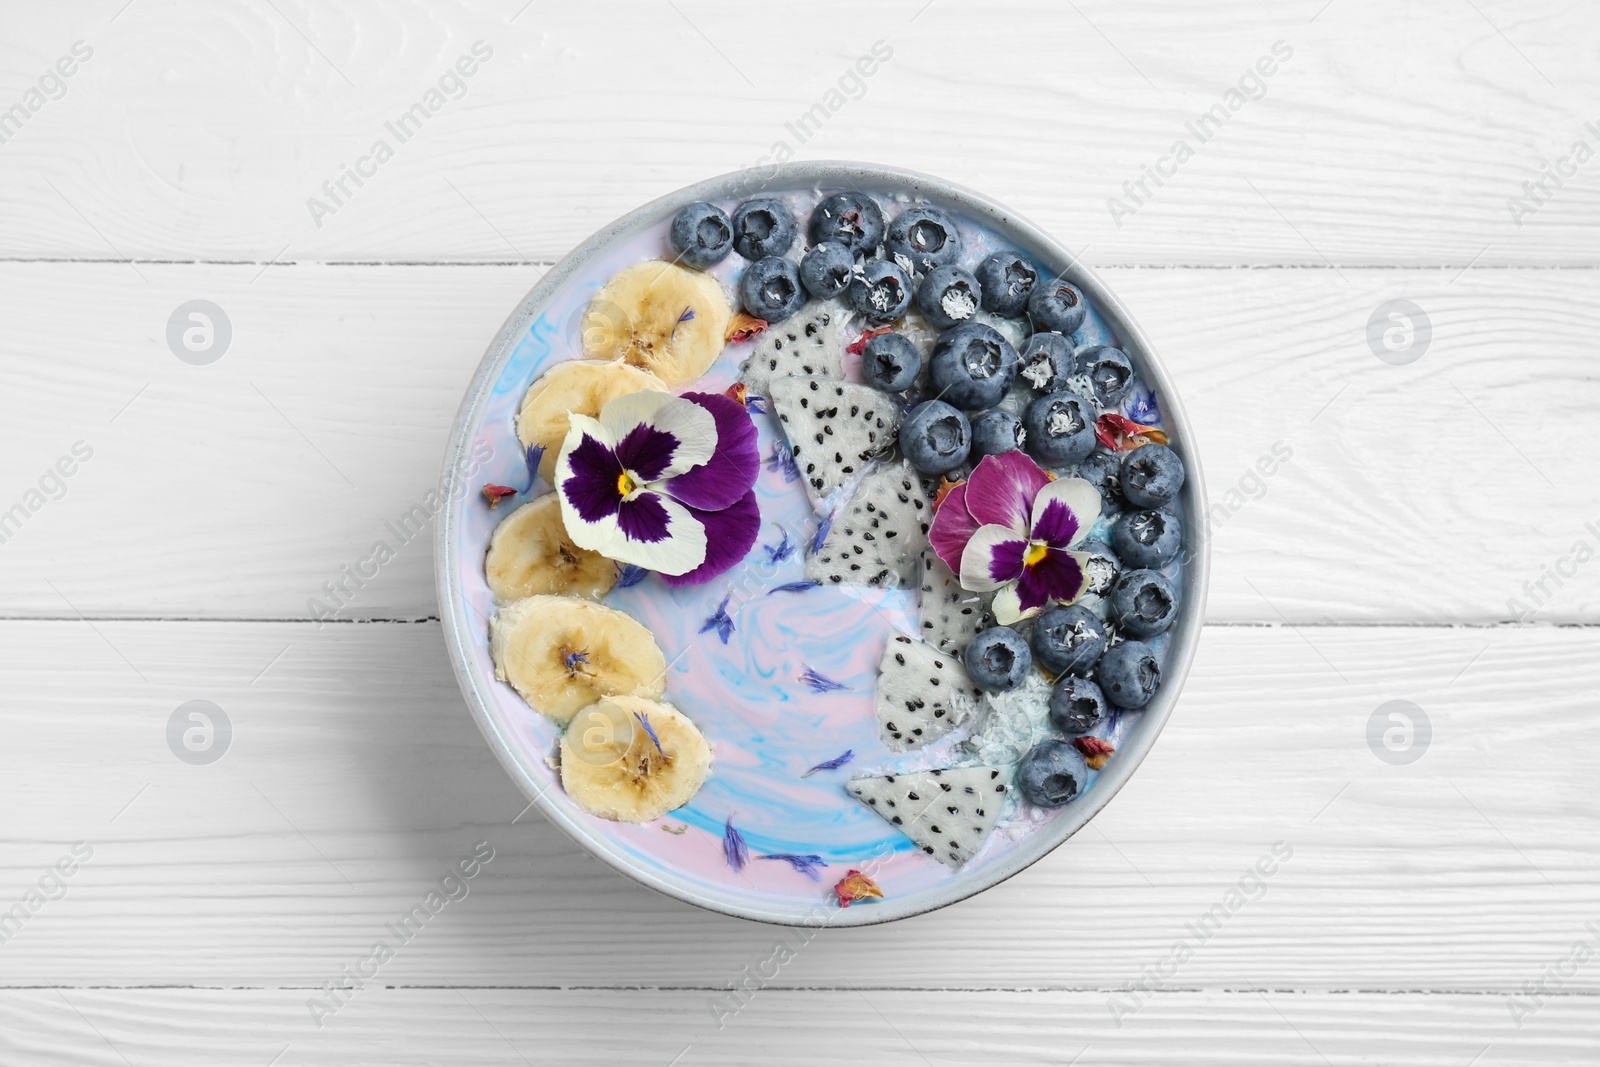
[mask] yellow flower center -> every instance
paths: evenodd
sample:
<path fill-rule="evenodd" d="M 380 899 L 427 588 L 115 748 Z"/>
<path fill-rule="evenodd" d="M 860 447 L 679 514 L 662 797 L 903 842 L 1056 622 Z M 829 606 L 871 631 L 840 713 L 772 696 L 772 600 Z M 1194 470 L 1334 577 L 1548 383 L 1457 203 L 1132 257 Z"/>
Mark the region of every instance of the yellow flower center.
<path fill-rule="evenodd" d="M 1049 550 L 1047 545 L 1040 543 L 1032 543 L 1025 553 L 1023 560 L 1025 566 L 1031 567 L 1042 561 L 1047 555 Z"/>
<path fill-rule="evenodd" d="M 626 471 L 618 474 L 617 485 L 619 495 L 625 498 L 637 488 L 637 484 Z"/>

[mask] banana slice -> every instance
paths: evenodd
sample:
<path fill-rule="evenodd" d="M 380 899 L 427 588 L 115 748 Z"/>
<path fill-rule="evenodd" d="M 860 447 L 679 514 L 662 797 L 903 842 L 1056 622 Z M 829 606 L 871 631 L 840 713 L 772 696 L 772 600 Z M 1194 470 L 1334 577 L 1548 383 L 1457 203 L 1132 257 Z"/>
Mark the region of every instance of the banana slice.
<path fill-rule="evenodd" d="M 563 788 L 583 810 L 606 820 L 634 823 L 649 822 L 689 802 L 709 775 L 712 749 L 693 723 L 670 705 L 638 697 L 610 696 L 578 712 L 560 741 L 560 771 Z"/>
<path fill-rule="evenodd" d="M 551 492 L 519 507 L 500 522 L 492 534 L 485 560 L 486 581 L 497 599 L 503 603 L 543 594 L 578 596 L 598 600 L 614 587 L 617 572 L 615 563 L 600 554 L 575 545 L 567 535 L 557 495 Z"/>
<path fill-rule="evenodd" d="M 607 696 L 618 694 L 658 698 L 665 690 L 667 662 L 648 629 L 621 611 L 574 597 L 539 595 L 522 599 L 499 610 L 490 622 L 490 650 L 498 679 L 510 683 L 533 709 L 564 725 L 577 711 Z"/>
<path fill-rule="evenodd" d="M 670 386 L 686 385 L 702 376 L 722 351 L 732 308 L 718 281 L 710 275 L 662 261 L 646 261 L 621 270 L 596 294 L 584 315 L 582 330 L 585 353 L 590 359 L 615 360 L 653 372 Z"/>
<path fill-rule="evenodd" d="M 570 429 L 569 414 L 573 412 L 595 417 L 606 403 L 620 396 L 644 390 L 667 391 L 667 384 L 652 373 L 622 363 L 585 360 L 570 360 L 553 365 L 531 385 L 524 398 L 517 417 L 517 434 L 524 446 L 541 445 L 544 450 L 538 471 L 548 485 L 552 481 L 560 447 Z"/>

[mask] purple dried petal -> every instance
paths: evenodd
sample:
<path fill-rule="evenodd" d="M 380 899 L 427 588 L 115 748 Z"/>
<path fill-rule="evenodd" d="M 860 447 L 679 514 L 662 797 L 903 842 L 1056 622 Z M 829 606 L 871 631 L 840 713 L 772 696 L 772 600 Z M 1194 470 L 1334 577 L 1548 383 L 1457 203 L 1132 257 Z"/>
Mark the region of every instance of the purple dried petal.
<path fill-rule="evenodd" d="M 779 585 L 768 591 L 767 595 L 780 592 L 802 592 L 818 587 L 821 583 L 814 580 L 803 580 Z"/>
<path fill-rule="evenodd" d="M 634 717 L 640 724 L 658 751 L 658 754 L 664 757 L 664 753 L 659 740 L 649 721 L 647 714 L 635 712 Z"/>
<path fill-rule="evenodd" d="M 820 855 L 810 854 L 805 855 L 785 853 L 766 854 L 758 858 L 766 860 L 779 860 L 787 862 L 797 871 L 805 875 L 813 881 L 821 881 L 816 869 L 826 865 L 824 859 Z"/>
<path fill-rule="evenodd" d="M 695 313 L 692 307 L 686 306 L 683 311 L 677 319 L 669 335 L 669 341 L 675 337 L 676 329 L 683 323 L 695 319 Z"/>
<path fill-rule="evenodd" d="M 742 834 L 733 826 L 730 815 L 725 823 L 725 829 L 723 843 L 723 848 L 726 861 L 730 867 L 736 871 L 742 870 L 749 859 L 748 848 Z"/>
<path fill-rule="evenodd" d="M 767 555 L 768 562 L 775 564 L 786 560 L 792 556 L 796 547 L 790 539 L 788 531 L 780 526 L 780 530 L 782 535 L 780 543 L 776 546 L 762 546 Z"/>
<path fill-rule="evenodd" d="M 813 555 L 819 552 L 832 524 L 833 519 L 831 514 L 819 521 L 818 527 L 813 536 L 811 544 L 811 551 Z"/>
<path fill-rule="evenodd" d="M 848 687 L 832 680 L 816 672 L 807 666 L 799 680 L 809 687 L 814 693 L 821 694 L 829 692 L 846 690 Z"/>
<path fill-rule="evenodd" d="M 527 447 L 525 454 L 525 459 L 528 475 L 528 486 L 524 492 L 531 494 L 539 479 L 539 467 L 545 452 L 545 446 L 535 444 Z"/>
<path fill-rule="evenodd" d="M 638 584 L 645 578 L 648 572 L 643 568 L 631 563 L 616 563 L 617 576 L 615 586 L 619 589 L 628 588 Z"/>
<path fill-rule="evenodd" d="M 731 599 L 731 593 L 723 598 L 715 613 L 708 617 L 700 628 L 698 632 L 703 634 L 712 631 L 716 632 L 724 646 L 728 644 L 730 636 L 735 628 L 734 623 L 726 610 Z"/>
<path fill-rule="evenodd" d="M 793 483 L 799 479 L 800 473 L 791 450 L 784 444 L 780 442 L 774 442 L 773 451 L 766 465 L 768 470 L 772 472 L 781 472 L 786 483 Z"/>
<path fill-rule="evenodd" d="M 818 764 L 812 767 L 801 775 L 803 779 L 818 771 L 836 769 L 851 761 L 854 757 L 853 750 L 846 750 L 843 754 Z"/>

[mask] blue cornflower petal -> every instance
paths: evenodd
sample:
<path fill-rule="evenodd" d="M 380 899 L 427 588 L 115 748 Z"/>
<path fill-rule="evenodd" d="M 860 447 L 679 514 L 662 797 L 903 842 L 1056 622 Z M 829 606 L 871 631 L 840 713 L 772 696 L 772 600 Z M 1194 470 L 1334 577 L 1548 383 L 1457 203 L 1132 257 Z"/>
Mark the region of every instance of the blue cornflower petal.
<path fill-rule="evenodd" d="M 525 460 L 528 476 L 528 485 L 524 493 L 531 493 L 539 480 L 539 467 L 545 452 L 545 446 L 535 444 L 527 447 L 525 454 Z"/>
<path fill-rule="evenodd" d="M 780 526 L 780 530 L 782 535 L 780 543 L 776 546 L 762 546 L 768 558 L 769 563 L 778 563 L 786 560 L 792 556 L 796 547 L 791 540 L 787 529 Z"/>
<path fill-rule="evenodd" d="M 646 576 L 648 572 L 643 568 L 631 563 L 616 563 L 617 576 L 615 586 L 620 589 L 627 588 L 639 584 Z"/>
<path fill-rule="evenodd" d="M 804 855 L 785 853 L 766 854 L 758 858 L 768 860 L 781 860 L 789 863 L 798 871 L 814 881 L 820 881 L 817 868 L 826 865 L 822 856 L 813 854 Z"/>
<path fill-rule="evenodd" d="M 707 618 L 698 632 L 703 634 L 709 631 L 715 631 L 724 645 L 728 644 L 731 633 L 736 629 L 733 622 L 726 610 L 731 599 L 731 593 L 723 598 L 716 612 Z"/>
<path fill-rule="evenodd" d="M 803 580 L 783 584 L 770 589 L 766 595 L 779 592 L 802 592 L 818 587 L 821 583 L 814 580 Z"/>
<path fill-rule="evenodd" d="M 730 815 L 725 823 L 723 846 L 726 861 L 730 867 L 736 871 L 742 870 L 749 859 L 748 848 L 742 834 L 733 826 Z"/>
<path fill-rule="evenodd" d="M 851 761 L 854 757 L 853 750 L 846 750 L 843 754 L 818 764 L 812 767 L 800 776 L 807 777 L 818 771 L 836 769 Z"/>
<path fill-rule="evenodd" d="M 818 527 L 813 536 L 811 544 L 811 551 L 813 555 L 819 552 L 833 522 L 831 513 L 819 521 Z"/>
<path fill-rule="evenodd" d="M 772 454 L 767 463 L 767 470 L 774 472 L 781 472 L 786 483 L 793 483 L 799 479 L 800 473 L 791 451 L 785 444 L 775 441 Z"/>
<path fill-rule="evenodd" d="M 634 717 L 640 724 L 654 745 L 657 749 L 658 753 L 664 757 L 664 752 L 660 742 L 648 719 L 648 715 L 643 713 L 635 712 Z"/>
<path fill-rule="evenodd" d="M 821 694 L 829 692 L 846 690 L 848 687 L 832 680 L 818 673 L 811 668 L 807 667 L 799 679 L 815 693 Z"/>

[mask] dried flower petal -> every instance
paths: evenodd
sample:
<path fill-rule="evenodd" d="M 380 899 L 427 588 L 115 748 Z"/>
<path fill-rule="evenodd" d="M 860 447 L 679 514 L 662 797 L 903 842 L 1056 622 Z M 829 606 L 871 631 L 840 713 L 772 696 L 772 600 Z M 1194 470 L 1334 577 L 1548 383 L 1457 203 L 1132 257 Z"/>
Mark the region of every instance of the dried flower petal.
<path fill-rule="evenodd" d="M 649 721 L 648 714 L 644 713 L 635 712 L 634 717 L 640 724 L 649 738 L 657 749 L 658 755 L 665 757 L 660 741 Z"/>
<path fill-rule="evenodd" d="M 775 442 L 772 455 L 767 462 L 767 469 L 772 472 L 782 473 L 786 483 L 792 483 L 798 480 L 800 475 L 791 450 L 784 444 Z"/>
<path fill-rule="evenodd" d="M 770 324 L 766 321 L 743 312 L 737 312 L 730 318 L 724 340 L 728 344 L 738 344 L 751 340 L 766 330 Z"/>
<path fill-rule="evenodd" d="M 708 617 L 700 628 L 698 632 L 703 634 L 712 631 L 716 632 L 724 646 L 728 644 L 731 633 L 735 630 L 734 622 L 727 613 L 727 608 L 731 598 L 731 594 L 725 596 L 714 614 Z"/>
<path fill-rule="evenodd" d="M 725 829 L 723 843 L 723 848 L 726 861 L 731 868 L 736 871 L 742 870 L 749 860 L 748 847 L 741 833 L 733 826 L 730 814 L 725 823 Z"/>
<path fill-rule="evenodd" d="M 517 490 L 511 487 L 486 482 L 482 489 L 483 494 L 487 500 L 491 509 L 496 508 L 503 498 L 517 494 Z"/>
<path fill-rule="evenodd" d="M 1073 739 L 1073 744 L 1085 757 L 1085 761 L 1090 768 L 1097 770 L 1103 769 L 1111 755 L 1115 752 L 1115 748 L 1106 741 L 1100 738 L 1092 736 L 1081 736 Z"/>
<path fill-rule="evenodd" d="M 951 492 L 963 483 L 959 481 L 951 481 L 941 475 L 939 484 L 932 505 L 933 511 L 936 515 L 942 503 Z"/>
<path fill-rule="evenodd" d="M 847 750 L 841 755 L 813 766 L 801 775 L 802 778 L 808 777 L 818 771 L 836 769 L 851 761 L 854 757 L 853 750 Z"/>
<path fill-rule="evenodd" d="M 525 452 L 525 459 L 528 475 L 528 487 L 524 492 L 531 494 L 539 480 L 539 467 L 545 452 L 545 446 L 536 444 L 528 446 Z"/>
<path fill-rule="evenodd" d="M 1096 436 L 1101 445 L 1114 451 L 1129 450 L 1149 443 L 1168 444 L 1167 435 L 1158 428 L 1137 423 L 1121 415 L 1108 412 L 1097 418 L 1095 429 Z"/>
<path fill-rule="evenodd" d="M 817 868 L 826 865 L 824 859 L 820 855 L 810 854 L 775 853 L 758 857 L 765 860 L 779 860 L 788 862 L 797 871 L 805 875 L 813 881 L 820 881 L 820 877 L 817 872 Z"/>
<path fill-rule="evenodd" d="M 787 529 L 780 526 L 781 540 L 777 546 L 762 546 L 767 556 L 768 562 L 773 564 L 785 561 L 792 556 L 796 547 L 790 539 Z"/>
<path fill-rule="evenodd" d="M 799 679 L 815 693 L 820 694 L 829 692 L 846 690 L 848 687 L 832 680 L 818 673 L 808 666 Z"/>
<path fill-rule="evenodd" d="M 572 650 L 562 647 L 559 651 L 565 668 L 569 675 L 584 673 L 582 668 L 588 664 L 588 654 L 582 650 Z"/>
<path fill-rule="evenodd" d="M 815 554 L 820 551 L 822 545 L 831 527 L 834 517 L 830 514 L 820 520 L 811 542 L 811 553 Z"/>
<path fill-rule="evenodd" d="M 686 306 L 675 322 L 673 327 L 669 334 L 669 341 L 675 337 L 676 329 L 685 322 L 692 321 L 695 317 L 695 313 L 692 307 Z"/>
<path fill-rule="evenodd" d="M 814 580 L 801 580 L 780 585 L 768 590 L 767 595 L 780 592 L 805 592 L 818 587 L 821 583 Z"/>
<path fill-rule="evenodd" d="M 854 903 L 868 900 L 884 898 L 882 890 L 872 879 L 856 869 L 852 869 L 833 887 L 840 907 L 847 907 Z"/>
<path fill-rule="evenodd" d="M 646 577 L 648 571 L 643 568 L 631 563 L 616 563 L 617 576 L 615 586 L 617 588 L 628 588 L 638 584 Z"/>
<path fill-rule="evenodd" d="M 892 327 L 886 326 L 865 330 L 859 338 L 846 347 L 846 351 L 854 355 L 862 355 L 867 342 L 874 337 L 892 332 Z"/>

